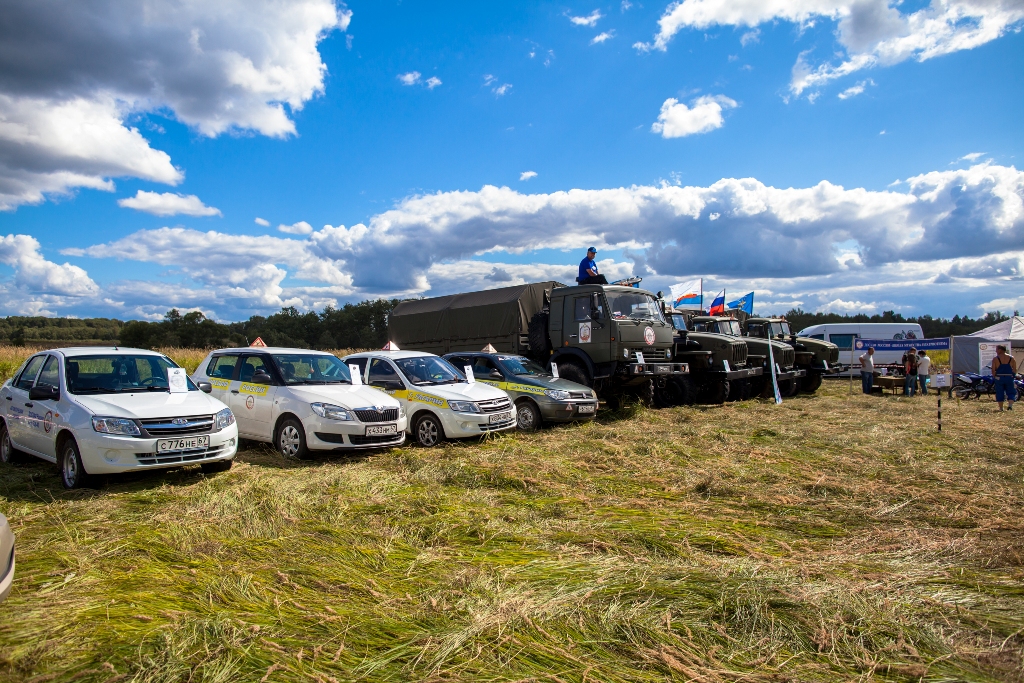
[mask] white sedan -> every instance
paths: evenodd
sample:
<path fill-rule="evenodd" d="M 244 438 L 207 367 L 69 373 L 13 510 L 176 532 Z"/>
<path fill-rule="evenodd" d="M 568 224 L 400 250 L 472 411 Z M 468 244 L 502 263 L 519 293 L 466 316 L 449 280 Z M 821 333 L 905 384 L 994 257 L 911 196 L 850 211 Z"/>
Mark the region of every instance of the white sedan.
<path fill-rule="evenodd" d="M 361 384 L 353 384 L 348 367 L 332 354 L 302 349 L 245 347 L 220 349 L 210 353 L 192 376 L 195 381 L 210 383 L 214 395 L 230 405 L 238 420 L 239 433 L 244 438 L 271 443 L 287 458 L 304 458 L 312 451 L 334 451 L 392 447 L 404 443 L 406 426 L 405 410 L 400 403 L 383 392 Z"/>
<path fill-rule="evenodd" d="M 204 393 L 210 387 L 193 384 L 178 365 L 160 353 L 137 349 L 84 347 L 56 349 L 33 354 L 0 389 L 0 463 L 10 463 L 20 450 L 58 465 L 64 487 L 72 489 L 88 485 L 92 475 L 200 464 L 205 473 L 229 470 L 237 448 L 238 436 L 233 413 L 217 399 Z"/>

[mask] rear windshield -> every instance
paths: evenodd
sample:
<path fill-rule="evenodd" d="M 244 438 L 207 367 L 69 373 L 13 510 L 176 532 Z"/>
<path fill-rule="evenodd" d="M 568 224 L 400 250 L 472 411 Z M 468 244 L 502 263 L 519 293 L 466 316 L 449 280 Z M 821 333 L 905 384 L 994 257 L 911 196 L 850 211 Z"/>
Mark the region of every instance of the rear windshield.
<path fill-rule="evenodd" d="M 535 362 L 527 358 L 520 356 L 499 356 L 498 360 L 505 369 L 510 373 L 517 376 L 551 376 L 551 373 L 542 366 Z"/>
<path fill-rule="evenodd" d="M 180 367 L 168 358 L 156 355 L 106 355 L 95 355 L 70 357 L 65 359 L 65 374 L 68 391 L 73 394 L 104 394 L 149 391 L 169 391 L 167 369 Z M 189 378 L 188 383 L 189 390 L 199 390 Z"/>
<path fill-rule="evenodd" d="M 287 385 L 310 384 L 320 384 L 351 383 L 350 371 L 344 363 L 335 356 L 319 354 L 273 354 L 273 358 Z"/>

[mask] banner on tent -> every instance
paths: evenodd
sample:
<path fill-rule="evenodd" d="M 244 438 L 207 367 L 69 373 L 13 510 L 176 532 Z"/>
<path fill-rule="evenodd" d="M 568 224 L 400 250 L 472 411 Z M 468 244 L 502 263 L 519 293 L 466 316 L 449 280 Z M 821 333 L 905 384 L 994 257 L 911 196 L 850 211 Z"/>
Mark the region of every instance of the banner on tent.
<path fill-rule="evenodd" d="M 905 339 L 901 340 L 887 339 L 855 339 L 855 347 L 858 351 L 873 347 L 877 351 L 906 351 L 913 347 L 917 350 L 947 350 L 951 347 L 949 338 L 936 338 L 932 339 Z"/>

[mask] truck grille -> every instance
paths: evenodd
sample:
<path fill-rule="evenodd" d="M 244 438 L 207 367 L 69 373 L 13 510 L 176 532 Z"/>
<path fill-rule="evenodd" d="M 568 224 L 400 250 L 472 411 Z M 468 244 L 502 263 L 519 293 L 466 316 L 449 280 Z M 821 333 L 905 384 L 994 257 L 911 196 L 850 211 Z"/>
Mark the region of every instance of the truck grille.
<path fill-rule="evenodd" d="M 795 363 L 795 351 L 792 347 L 788 347 L 776 356 L 776 360 L 781 366 L 786 368 L 793 367 Z"/>
<path fill-rule="evenodd" d="M 143 429 L 152 437 L 175 437 L 208 433 L 212 431 L 214 420 L 214 415 L 202 415 L 198 416 L 191 416 L 171 418 L 144 419 L 140 421 Z M 184 420 L 184 424 L 175 424 L 173 420 Z"/>
<path fill-rule="evenodd" d="M 390 408 L 378 409 L 373 406 L 368 408 L 359 408 L 352 410 L 360 421 L 365 423 L 386 422 L 392 422 L 397 420 L 399 412 L 398 408 Z"/>
<path fill-rule="evenodd" d="M 747 360 L 748 350 L 745 343 L 734 348 L 734 364 L 738 367 L 746 364 Z"/>
<path fill-rule="evenodd" d="M 648 362 L 661 362 L 666 360 L 666 349 L 650 348 L 638 350 L 643 354 L 645 363 Z M 637 354 L 637 350 L 631 350 L 631 360 L 634 362 L 638 362 L 636 354 Z"/>
<path fill-rule="evenodd" d="M 839 351 L 838 347 L 834 347 L 829 350 L 829 364 L 838 364 L 839 360 Z"/>
<path fill-rule="evenodd" d="M 476 402 L 484 413 L 492 413 L 511 409 L 511 401 L 507 398 L 501 398 L 490 400 L 480 401 Z"/>

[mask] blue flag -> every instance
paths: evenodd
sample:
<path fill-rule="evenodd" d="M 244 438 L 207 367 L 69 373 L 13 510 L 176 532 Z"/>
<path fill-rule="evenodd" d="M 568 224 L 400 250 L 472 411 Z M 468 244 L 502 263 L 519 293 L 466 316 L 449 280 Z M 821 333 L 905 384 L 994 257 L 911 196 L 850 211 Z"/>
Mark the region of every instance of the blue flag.
<path fill-rule="evenodd" d="M 738 299 L 727 304 L 726 303 L 726 308 L 732 310 L 741 310 L 749 315 L 753 315 L 753 309 L 754 293 L 753 291 Z"/>

